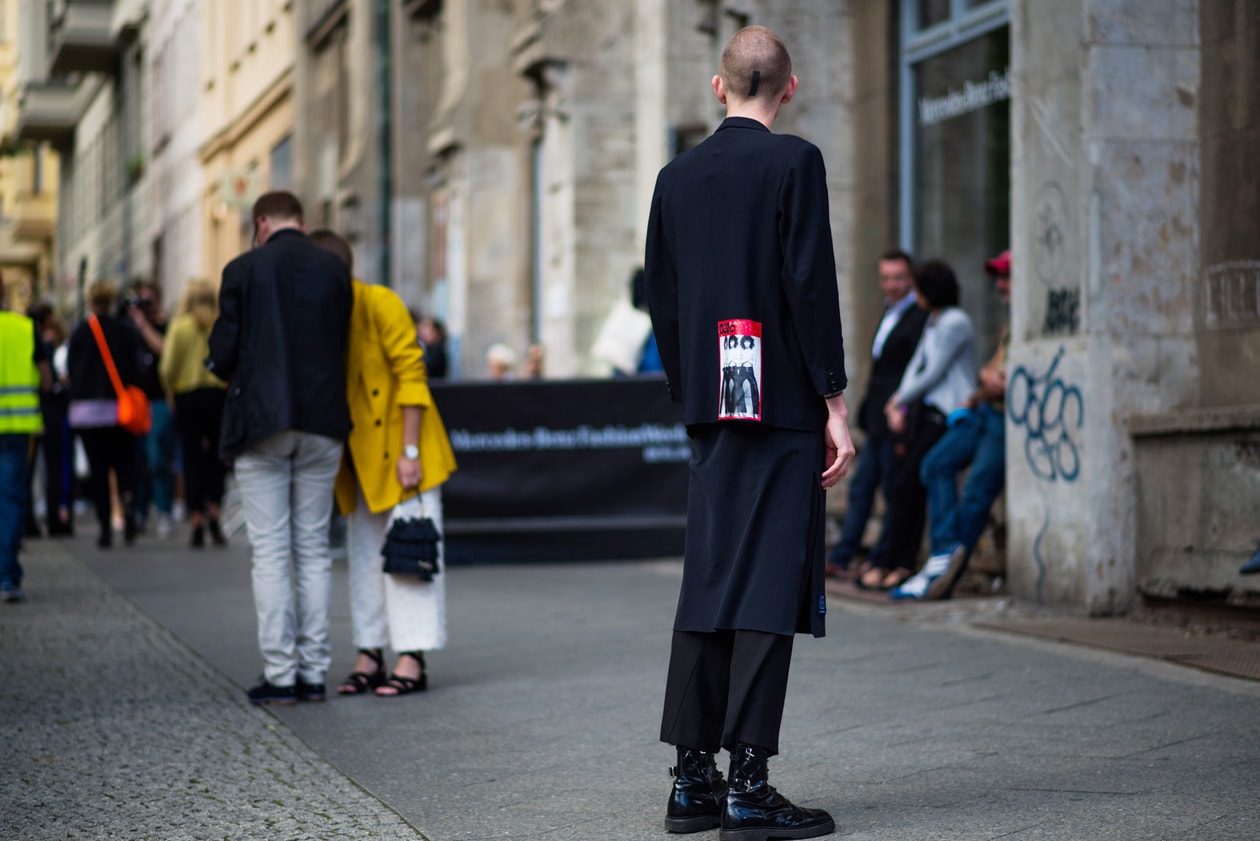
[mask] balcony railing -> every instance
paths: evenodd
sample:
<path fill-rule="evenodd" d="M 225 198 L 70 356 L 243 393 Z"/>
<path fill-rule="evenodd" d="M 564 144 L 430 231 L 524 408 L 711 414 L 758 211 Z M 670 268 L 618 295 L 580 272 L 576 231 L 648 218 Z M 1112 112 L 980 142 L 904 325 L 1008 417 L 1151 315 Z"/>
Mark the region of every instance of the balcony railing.
<path fill-rule="evenodd" d="M 19 101 L 17 128 L 17 139 L 27 141 L 48 141 L 57 146 L 66 145 L 72 141 L 76 124 L 82 112 L 83 105 L 79 96 L 79 86 L 56 83 L 28 82 L 22 89 Z"/>
<path fill-rule="evenodd" d="M 50 76 L 58 76 L 74 72 L 116 73 L 119 54 L 119 42 L 113 31 L 114 0 L 58 0 L 53 6 L 49 30 Z"/>
<path fill-rule="evenodd" d="M 52 191 L 46 190 L 38 195 L 28 193 L 20 194 L 14 205 L 12 214 L 13 220 L 12 235 L 16 241 L 46 241 L 52 238 L 56 229 L 56 201 Z"/>

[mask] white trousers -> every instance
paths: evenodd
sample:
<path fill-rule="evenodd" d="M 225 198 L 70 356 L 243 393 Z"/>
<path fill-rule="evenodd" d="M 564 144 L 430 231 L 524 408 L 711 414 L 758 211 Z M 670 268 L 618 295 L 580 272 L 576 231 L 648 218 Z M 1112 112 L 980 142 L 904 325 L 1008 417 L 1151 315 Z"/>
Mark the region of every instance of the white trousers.
<path fill-rule="evenodd" d="M 308 683 L 323 683 L 331 661 L 329 622 L 331 603 L 331 560 L 329 542 L 329 522 L 333 504 L 333 485 L 341 459 L 342 443 L 323 436 L 289 430 L 272 436 L 235 459 L 235 473 L 252 550 L 252 584 L 258 623 L 258 636 L 266 680 L 277 686 L 293 686 L 297 677 Z"/>
<path fill-rule="evenodd" d="M 347 542 L 349 569 L 349 592 L 355 648 L 368 649 L 392 647 L 396 652 L 437 650 L 445 646 L 447 635 L 446 624 L 444 539 L 438 544 L 438 555 L 441 572 L 430 583 L 411 576 L 384 573 L 381 551 L 388 528 L 390 510 L 375 514 L 371 513 L 359 488 L 356 510 L 348 516 Z M 442 507 L 440 488 L 433 488 L 420 495 L 425 515 L 432 518 L 439 532 L 443 532 Z"/>

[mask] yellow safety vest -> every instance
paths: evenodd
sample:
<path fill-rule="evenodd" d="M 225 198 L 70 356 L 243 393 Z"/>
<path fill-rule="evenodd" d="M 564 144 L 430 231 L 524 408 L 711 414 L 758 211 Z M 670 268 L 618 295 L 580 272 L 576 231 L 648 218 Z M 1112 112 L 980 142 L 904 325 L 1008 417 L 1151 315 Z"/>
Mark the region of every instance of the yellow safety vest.
<path fill-rule="evenodd" d="M 35 339 L 33 323 L 30 319 L 16 313 L 0 312 L 0 434 L 36 434 L 43 430 L 38 391 L 40 376 L 34 361 Z"/>

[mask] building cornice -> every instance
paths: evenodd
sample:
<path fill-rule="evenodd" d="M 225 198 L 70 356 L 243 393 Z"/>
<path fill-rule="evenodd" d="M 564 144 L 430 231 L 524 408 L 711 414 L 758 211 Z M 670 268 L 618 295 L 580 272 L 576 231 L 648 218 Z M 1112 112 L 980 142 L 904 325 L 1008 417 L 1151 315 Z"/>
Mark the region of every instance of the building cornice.
<path fill-rule="evenodd" d="M 247 134 L 261 122 L 263 118 L 292 95 L 294 84 L 294 68 L 290 66 L 238 116 L 217 132 L 200 147 L 198 155 L 202 164 L 206 164 L 220 154 L 232 148 Z"/>

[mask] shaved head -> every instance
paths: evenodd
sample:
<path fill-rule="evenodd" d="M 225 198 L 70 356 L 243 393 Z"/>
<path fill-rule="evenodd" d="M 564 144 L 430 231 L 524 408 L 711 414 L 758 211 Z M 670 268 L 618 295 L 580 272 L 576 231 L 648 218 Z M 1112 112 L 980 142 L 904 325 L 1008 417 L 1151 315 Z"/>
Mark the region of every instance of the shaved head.
<path fill-rule="evenodd" d="M 791 59 L 782 41 L 768 28 L 754 25 L 743 28 L 734 35 L 722 54 L 719 69 L 728 96 L 743 100 L 754 98 L 776 103 L 786 91 L 792 74 Z"/>

